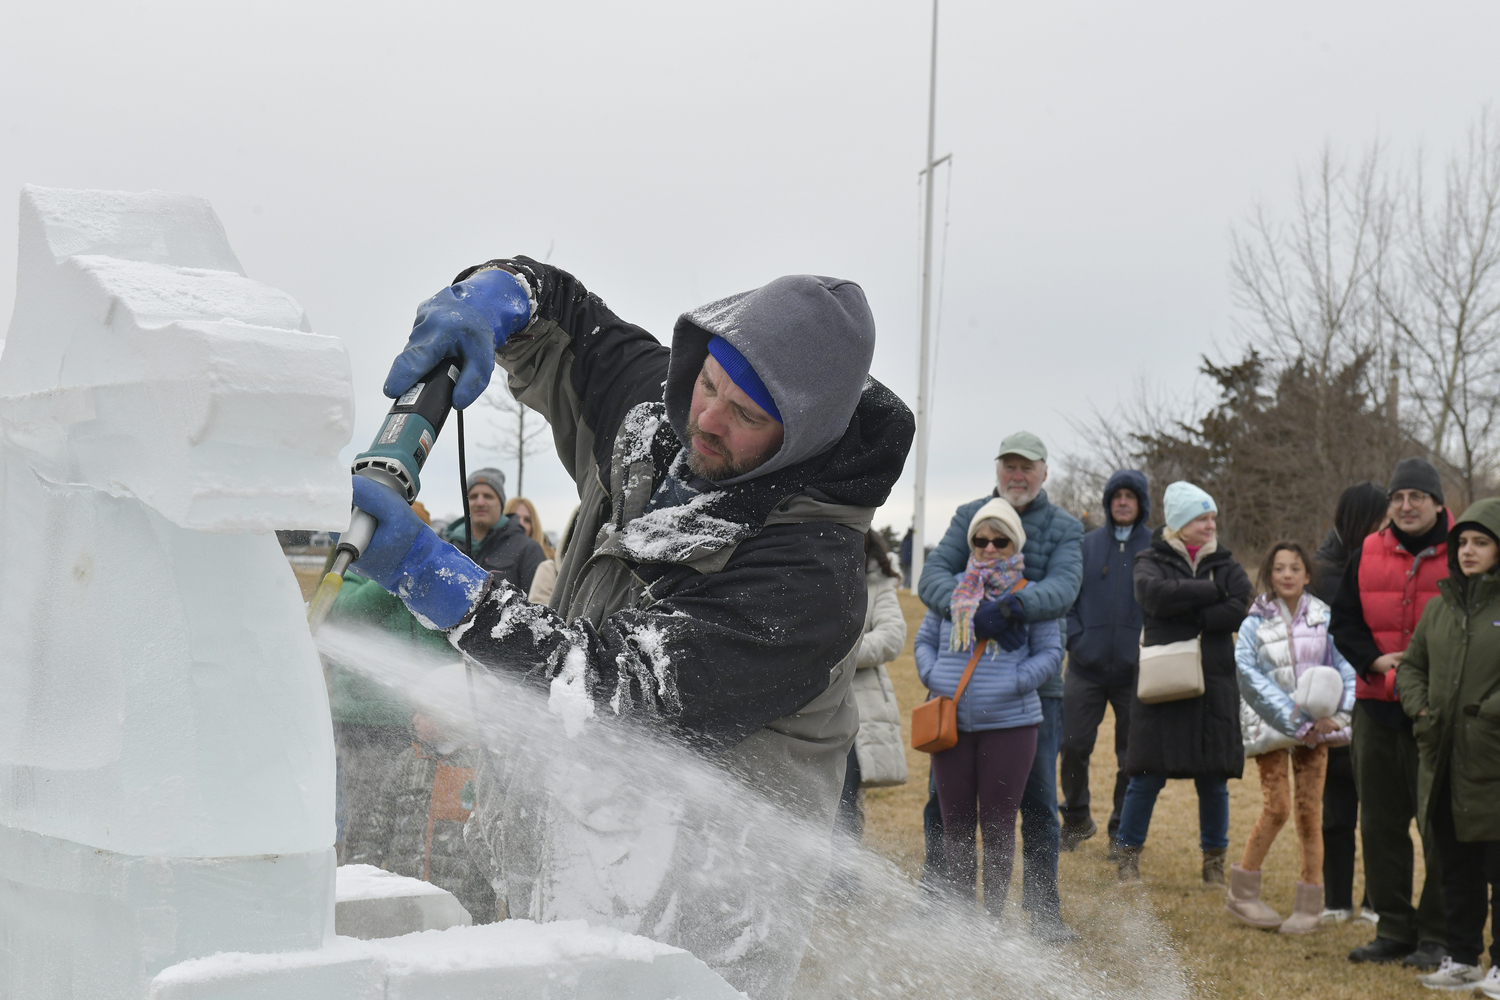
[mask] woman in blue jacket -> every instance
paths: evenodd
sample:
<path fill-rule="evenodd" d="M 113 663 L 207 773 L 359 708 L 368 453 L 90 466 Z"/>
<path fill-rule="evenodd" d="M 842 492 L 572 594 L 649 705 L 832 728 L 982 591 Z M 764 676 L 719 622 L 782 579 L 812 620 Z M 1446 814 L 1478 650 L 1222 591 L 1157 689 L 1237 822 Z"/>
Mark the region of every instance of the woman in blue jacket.
<path fill-rule="evenodd" d="M 1004 651 L 992 640 L 987 641 L 957 707 L 958 741 L 953 748 L 932 755 L 932 763 L 943 821 L 946 876 L 955 892 L 973 898 L 977 880 L 976 824 L 983 832 L 985 909 L 995 919 L 1001 918 L 1012 873 L 1016 814 L 1036 750 L 1038 728 L 1043 716 L 1037 688 L 1056 673 L 1062 658 L 1061 632 L 1054 620 L 1028 624 L 1027 641 L 1014 651 Z M 952 595 L 952 622 L 929 610 L 916 636 L 914 650 L 919 676 L 934 695 L 953 696 L 975 648 L 974 615 L 982 603 L 1004 614 L 1005 599 L 1023 585 L 1025 533 L 1018 515 L 1006 499 L 996 497 L 976 511 L 967 530 L 971 555 Z"/>

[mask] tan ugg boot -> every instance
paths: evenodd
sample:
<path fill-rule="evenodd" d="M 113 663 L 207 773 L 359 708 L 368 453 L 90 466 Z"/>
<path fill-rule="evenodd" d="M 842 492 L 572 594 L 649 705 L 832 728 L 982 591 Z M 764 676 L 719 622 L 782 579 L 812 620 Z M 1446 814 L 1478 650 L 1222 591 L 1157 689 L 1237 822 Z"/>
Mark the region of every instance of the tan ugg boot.
<path fill-rule="evenodd" d="M 1221 890 L 1225 887 L 1224 861 L 1226 852 L 1225 848 L 1203 851 L 1202 880 L 1202 888 L 1206 890 Z"/>
<path fill-rule="evenodd" d="M 1226 910 L 1235 918 L 1251 926 L 1263 929 L 1275 929 L 1283 923 L 1277 912 L 1261 901 L 1260 894 L 1262 872 L 1258 871 L 1245 871 L 1237 863 L 1231 865 L 1229 878 Z"/>
<path fill-rule="evenodd" d="M 1284 934 L 1298 934 L 1309 933 L 1318 929 L 1320 925 L 1324 894 L 1324 886 L 1304 884 L 1299 881 L 1296 885 L 1294 912 L 1280 924 L 1279 931 Z"/>
<path fill-rule="evenodd" d="M 1119 887 L 1136 887 L 1144 884 L 1139 873 L 1139 859 L 1143 848 L 1120 845 L 1118 855 L 1118 863 L 1117 876 Z"/>

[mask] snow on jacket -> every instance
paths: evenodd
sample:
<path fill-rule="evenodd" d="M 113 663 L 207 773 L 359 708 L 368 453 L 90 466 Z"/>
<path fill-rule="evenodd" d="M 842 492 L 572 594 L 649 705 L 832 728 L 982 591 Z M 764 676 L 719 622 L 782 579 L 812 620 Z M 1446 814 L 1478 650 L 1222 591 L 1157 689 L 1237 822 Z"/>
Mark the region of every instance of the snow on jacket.
<path fill-rule="evenodd" d="M 513 584 L 524 593 L 531 589 L 538 566 L 547 559 L 541 545 L 530 537 L 516 517 L 504 515 L 476 546 L 472 557 L 480 566 Z M 443 537 L 462 551 L 465 543 L 464 518 L 458 518 L 443 533 Z"/>
<path fill-rule="evenodd" d="M 998 648 L 981 656 L 957 706 L 957 721 L 960 732 L 1013 728 L 1041 723 L 1043 716 L 1038 688 L 1060 672 L 1063 651 L 1060 631 L 1054 621 L 1046 620 L 1028 624 L 1028 643 L 1013 652 Z M 932 694 L 952 697 L 973 652 L 949 650 L 952 623 L 931 610 L 925 616 L 913 644 L 919 678 Z"/>
<path fill-rule="evenodd" d="M 1134 594 L 1133 571 L 1136 553 L 1150 545 L 1151 531 L 1146 525 L 1151 509 L 1146 477 L 1135 469 L 1114 472 L 1105 485 L 1103 497 L 1105 525 L 1083 536 L 1081 584 L 1078 595 L 1067 615 L 1068 670 L 1097 677 L 1134 672 L 1138 662 L 1142 615 Z M 1139 500 L 1139 512 L 1130 536 L 1123 542 L 1117 539 L 1109 499 L 1121 488 L 1131 490 Z"/>
<path fill-rule="evenodd" d="M 1134 574 L 1136 595 L 1143 612 L 1143 645 L 1159 645 L 1199 638 L 1206 693 L 1198 697 L 1147 705 L 1132 695 L 1125 767 L 1126 774 L 1155 774 L 1175 778 L 1203 776 L 1241 777 L 1245 759 L 1240 730 L 1238 675 L 1231 636 L 1244 620 L 1251 593 L 1249 578 L 1228 549 L 1211 542 L 1199 550 L 1196 565 L 1190 564 L 1180 539 L 1165 540 L 1159 527 L 1153 534 L 1151 546 L 1138 554 Z"/>
<path fill-rule="evenodd" d="M 466 749 L 442 751 L 416 742 L 398 757 L 379 794 L 349 833 L 348 863 L 373 865 L 398 874 L 427 881 L 453 893 L 478 924 L 497 919 L 495 895 L 483 870 L 469 858 L 462 831 L 473 809 L 475 796 L 474 777 L 477 753 Z"/>
<path fill-rule="evenodd" d="M 1328 666 L 1338 670 L 1344 682 L 1345 695 L 1334 718 L 1341 728 L 1320 740 L 1331 745 L 1347 745 L 1350 741 L 1350 718 L 1355 698 L 1355 673 L 1328 635 L 1329 605 L 1310 594 L 1304 593 L 1290 623 L 1282 603 L 1262 596 L 1255 601 L 1239 629 L 1235 653 L 1241 697 L 1241 731 L 1247 757 L 1297 745 L 1305 731 L 1317 721 L 1301 712 L 1292 697 L 1298 680 L 1309 666 Z"/>
<path fill-rule="evenodd" d="M 1451 530 L 1447 544 L 1449 577 L 1438 582 L 1439 598 L 1427 604 L 1397 672 L 1403 710 L 1414 720 L 1413 735 L 1419 750 L 1418 817 L 1420 824 L 1432 821 L 1439 791 L 1447 783 L 1456 837 L 1460 842 L 1500 841 L 1500 700 L 1500 574 L 1493 572 L 1469 579 L 1462 576 L 1457 560 L 1458 536 L 1466 522 L 1477 522 L 1493 533 L 1500 532 L 1500 499 L 1488 498 L 1469 506 Z"/>
<path fill-rule="evenodd" d="M 1044 489 L 1019 515 L 1028 539 L 1021 553 L 1026 557 L 1024 575 L 1029 585 L 1017 594 L 1030 623 L 1064 618 L 1078 596 L 1082 573 L 1082 524 L 1068 512 L 1051 505 Z M 997 488 L 991 494 L 959 507 L 941 541 L 927 558 L 917 588 L 924 605 L 946 618 L 951 616 L 951 597 L 959 576 L 965 569 L 969 560 L 968 530 L 973 516 L 983 505 L 1001 494 Z M 1040 696 L 1061 698 L 1064 692 L 1060 672 L 1040 688 Z"/>
<path fill-rule="evenodd" d="M 856 671 L 852 685 L 859 713 L 859 727 L 855 741 L 862 787 L 872 787 L 904 784 L 908 778 L 900 711 L 886 664 L 900 654 L 906 640 L 906 623 L 897 595 L 897 581 L 885 573 L 871 560 L 867 565 L 867 606 L 864 630 L 860 640 Z"/>
<path fill-rule="evenodd" d="M 868 378 L 847 425 L 829 448 L 762 474 L 716 484 L 691 477 L 672 413 L 680 415 L 693 380 L 670 381 L 669 367 L 690 368 L 707 356 L 708 333 L 679 325 L 672 350 L 619 317 L 569 273 L 525 258 L 490 262 L 523 276 L 535 304 L 531 323 L 496 352 L 514 395 L 549 421 L 559 457 L 579 488 L 580 506 L 549 606 L 529 604 L 517 589 L 492 583 L 468 619 L 449 631 L 456 645 L 483 666 L 522 678 L 586 715 L 628 717 L 662 731 L 722 765 L 727 775 L 782 803 L 789 817 L 830 831 L 859 717 L 851 687 L 866 608 L 864 532 L 900 474 L 915 430 L 912 412 L 882 384 Z M 511 916 L 540 920 L 582 918 L 687 948 L 741 990 L 761 998 L 782 996 L 791 986 L 810 928 L 813 910 L 803 889 L 826 878 L 826 862 L 786 863 L 744 884 L 704 880 L 690 858 L 714 856 L 686 827 L 657 831 L 658 806 L 650 797 L 621 798 L 633 775 L 573 788 L 564 760 L 512 768 L 488 755 L 482 767 L 478 812 L 467 833 L 477 851 L 495 857 Z M 733 343 L 760 332 L 744 326 L 723 333 Z M 603 827 L 580 820 L 593 814 L 612 817 Z M 610 865 L 585 864 L 593 856 L 610 856 Z"/>

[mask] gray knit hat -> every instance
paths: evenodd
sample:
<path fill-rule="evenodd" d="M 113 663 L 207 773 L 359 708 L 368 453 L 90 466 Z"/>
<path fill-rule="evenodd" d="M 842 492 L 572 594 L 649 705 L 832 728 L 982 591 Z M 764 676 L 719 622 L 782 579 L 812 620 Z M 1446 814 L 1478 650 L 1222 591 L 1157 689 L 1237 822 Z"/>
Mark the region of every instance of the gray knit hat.
<path fill-rule="evenodd" d="M 467 481 L 467 489 L 472 490 L 475 485 L 482 483 L 490 487 L 497 495 L 502 506 L 504 505 L 507 499 L 505 487 L 505 475 L 501 470 L 494 468 L 482 468 L 469 474 Z"/>
<path fill-rule="evenodd" d="M 1411 457 L 1398 462 L 1388 485 L 1387 494 L 1389 495 L 1403 489 L 1414 489 L 1419 490 L 1433 497 L 1440 506 L 1445 504 L 1441 479 L 1435 467 L 1421 458 Z"/>

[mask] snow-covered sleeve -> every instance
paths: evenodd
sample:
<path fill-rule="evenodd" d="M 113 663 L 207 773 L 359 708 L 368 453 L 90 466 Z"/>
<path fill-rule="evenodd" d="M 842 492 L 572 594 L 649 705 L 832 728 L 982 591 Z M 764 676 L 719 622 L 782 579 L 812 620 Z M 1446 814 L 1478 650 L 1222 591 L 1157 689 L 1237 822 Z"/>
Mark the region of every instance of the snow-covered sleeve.
<path fill-rule="evenodd" d="M 890 661 L 900 654 L 906 638 L 906 624 L 896 591 L 895 579 L 888 579 L 877 588 L 872 600 L 870 627 L 861 637 L 857 665 L 858 669 L 872 669 Z"/>
<path fill-rule="evenodd" d="M 916 662 L 918 675 L 924 685 L 930 687 L 929 679 L 938 658 L 938 647 L 942 622 L 942 617 L 936 612 L 928 610 L 919 628 L 914 643 L 914 658 Z"/>
<path fill-rule="evenodd" d="M 1017 695 L 1024 695 L 1036 690 L 1058 672 L 1062 664 L 1063 652 L 1063 633 L 1056 619 L 1037 621 L 1028 626 L 1028 655 L 1017 665 Z"/>
<path fill-rule="evenodd" d="M 1284 735 L 1295 736 L 1305 719 L 1290 695 L 1281 688 L 1270 674 L 1262 670 L 1259 661 L 1259 628 L 1265 620 L 1261 618 L 1253 615 L 1245 618 L 1238 630 L 1235 655 L 1240 693 L 1257 715 Z"/>
<path fill-rule="evenodd" d="M 607 616 L 598 628 L 580 616 L 570 624 L 547 606 L 530 604 L 518 589 L 493 577 L 468 619 L 449 630 L 450 641 L 483 666 L 521 677 L 550 690 L 549 705 L 571 726 L 597 715 L 636 716 L 670 728 L 686 739 L 727 747 L 796 710 L 827 689 L 833 669 L 855 649 L 864 623 L 865 588 L 862 537 L 850 529 L 778 524 L 741 543 L 724 570 L 704 575 L 685 567 L 673 568 L 662 598 L 644 610 L 626 609 Z"/>

